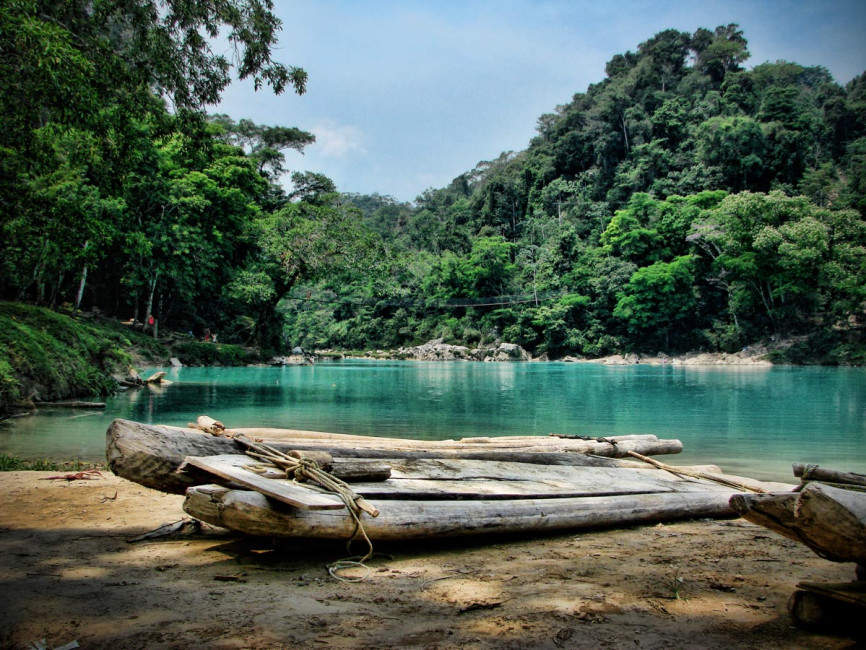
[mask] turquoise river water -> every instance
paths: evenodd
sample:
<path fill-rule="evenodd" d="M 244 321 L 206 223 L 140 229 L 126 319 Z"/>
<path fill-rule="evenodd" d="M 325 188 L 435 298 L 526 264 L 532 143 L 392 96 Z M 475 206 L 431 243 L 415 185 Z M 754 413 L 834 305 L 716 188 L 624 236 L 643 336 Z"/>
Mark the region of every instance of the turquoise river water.
<path fill-rule="evenodd" d="M 182 425 L 205 413 L 231 426 L 265 426 L 424 439 L 460 438 L 470 436 L 545 435 L 551 432 L 588 435 L 648 433 L 681 440 L 685 449 L 682 455 L 667 458 L 674 463 L 715 463 L 728 472 L 760 478 L 792 481 L 791 462 L 809 462 L 848 471 L 866 472 L 866 369 L 852 368 L 605 366 L 596 364 L 357 361 L 324 362 L 311 366 L 273 368 L 166 368 L 173 383 L 162 388 L 129 390 L 109 399 L 105 412 L 47 410 L 0 427 L 0 452 L 18 457 L 95 460 L 104 458 L 104 432 L 116 417 L 144 422 Z"/>

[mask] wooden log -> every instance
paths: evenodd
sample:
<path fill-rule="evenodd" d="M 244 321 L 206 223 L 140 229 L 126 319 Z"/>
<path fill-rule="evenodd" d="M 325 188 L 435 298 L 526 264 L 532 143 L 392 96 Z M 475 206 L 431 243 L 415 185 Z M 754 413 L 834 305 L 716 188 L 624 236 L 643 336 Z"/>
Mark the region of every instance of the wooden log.
<path fill-rule="evenodd" d="M 370 501 L 381 512 L 377 518 L 362 517 L 364 527 L 371 540 L 402 540 L 419 538 L 518 533 L 538 533 L 652 523 L 688 518 L 731 517 L 733 512 L 727 502 L 730 493 L 720 492 L 705 493 L 676 493 L 577 498 L 503 501 L 410 501 L 388 500 Z M 208 523 L 251 535 L 348 539 L 355 533 L 355 524 L 346 511 L 330 510 L 303 510 L 275 502 L 257 492 L 235 490 L 224 493 L 189 488 L 183 507 L 187 513 Z"/>
<path fill-rule="evenodd" d="M 841 489 L 818 483 L 809 483 L 800 493 L 795 514 L 796 524 L 801 533 L 808 541 L 807 545 L 819 554 L 836 561 L 866 563 L 866 493 L 852 490 Z"/>
<path fill-rule="evenodd" d="M 199 431 L 138 423 L 126 420 L 117 419 L 109 427 L 106 434 L 106 453 L 109 469 L 117 475 L 147 487 L 175 494 L 184 494 L 186 489 L 202 482 L 196 475 L 178 471 L 187 456 L 204 456 L 239 453 L 239 447 L 232 439 L 203 434 Z M 370 461 L 363 459 L 334 462 L 331 473 L 342 480 L 371 480 L 391 471 L 380 461 Z"/>
<path fill-rule="evenodd" d="M 143 383 L 150 384 L 161 383 L 166 375 L 166 371 L 159 371 L 146 378 Z"/>
<path fill-rule="evenodd" d="M 291 450 L 286 454 L 292 458 L 303 459 L 310 461 L 315 462 L 319 468 L 327 471 L 332 467 L 334 459 L 328 452 L 314 451 Z"/>
<path fill-rule="evenodd" d="M 384 481 L 390 478 L 392 471 L 391 466 L 385 462 L 367 459 L 334 459 L 329 472 L 336 477 L 348 483 L 352 483 L 364 481 L 371 482 L 379 482 Z"/>
<path fill-rule="evenodd" d="M 371 442 L 380 447 L 391 445 L 398 446 L 409 444 L 422 448 L 432 446 L 462 446 L 481 443 L 497 446 L 536 446 L 548 444 L 552 446 L 575 445 L 579 446 L 588 441 L 584 437 L 568 436 L 564 434 L 550 434 L 546 436 L 509 436 L 487 437 L 469 437 L 458 440 L 449 439 L 443 440 L 420 440 L 379 436 L 362 435 L 291 429 L 250 427 L 231 428 L 227 426 L 226 431 L 232 434 L 242 434 L 252 438 L 259 438 L 274 441 L 307 439 L 322 440 L 330 439 L 358 443 Z M 657 436 L 650 434 L 630 434 L 632 435 L 610 436 L 603 439 L 615 442 L 630 440 L 638 440 L 653 441 L 658 440 Z M 589 441 L 597 441 L 598 437 L 591 437 Z"/>
<path fill-rule="evenodd" d="M 213 434 L 219 434 L 225 432 L 226 428 L 222 423 L 206 415 L 200 415 L 196 421 L 196 428 L 200 429 L 203 431 Z"/>
<path fill-rule="evenodd" d="M 805 543 L 796 527 L 794 515 L 799 493 L 786 493 L 784 494 L 744 494 L 736 495 L 731 498 L 730 505 L 739 515 L 748 520 L 771 530 L 795 541 Z"/>
<path fill-rule="evenodd" d="M 795 477 L 800 477 L 806 480 L 810 480 L 842 484 L 862 486 L 866 486 L 866 475 L 857 473 L 840 471 L 799 463 L 793 463 L 793 473 Z"/>
<path fill-rule="evenodd" d="M 586 453 L 613 448 L 622 443 L 650 443 L 659 442 L 655 435 L 645 434 L 614 436 L 603 438 L 588 438 L 558 434 L 543 436 L 472 437 L 459 440 L 426 440 L 328 433 L 302 430 L 267 428 L 226 428 L 222 423 L 207 416 L 200 416 L 199 421 L 190 427 L 212 432 L 209 423 L 216 423 L 219 432 L 225 431 L 228 435 L 244 435 L 253 439 L 263 439 L 272 443 L 294 441 L 321 441 L 328 440 L 333 441 L 333 446 L 425 451 L 436 450 L 459 450 L 472 449 L 481 445 L 486 450 L 508 449 L 530 451 L 574 451 Z M 678 441 L 660 441 L 659 452 L 650 452 L 651 447 L 643 445 L 648 453 L 679 453 L 682 448 Z M 628 449 L 640 450 L 625 444 L 621 453 L 600 452 L 600 455 L 626 457 Z"/>
<path fill-rule="evenodd" d="M 809 483 L 798 493 L 779 495 L 734 495 L 731 500 L 731 507 L 746 519 L 764 526 L 789 538 L 801 542 L 823 557 L 833 561 L 866 563 L 866 493 L 841 489 L 819 483 Z"/>
<path fill-rule="evenodd" d="M 794 624 L 805 630 L 817 632 L 827 632 L 835 634 L 850 634 L 855 637 L 866 638 L 866 629 L 862 624 L 862 618 L 866 608 L 866 586 L 861 583 L 815 583 L 809 582 L 797 584 L 798 590 L 793 593 L 788 603 L 788 612 Z"/>
<path fill-rule="evenodd" d="M 682 444 L 679 440 L 639 441 L 625 441 L 614 446 L 607 443 L 590 442 L 571 447 L 551 447 L 547 446 L 489 449 L 481 445 L 466 445 L 460 448 L 442 446 L 430 444 L 425 446 L 405 445 L 401 446 L 351 443 L 337 440 L 297 440 L 288 442 L 269 441 L 270 445 L 281 449 L 316 450 L 325 451 L 336 457 L 389 458 L 458 458 L 481 460 L 500 460 L 516 462 L 563 465 L 585 465 L 592 464 L 584 459 L 573 460 L 575 456 L 591 456 L 607 458 L 619 458 L 627 456 L 630 450 L 646 455 L 675 454 L 682 452 Z"/>
<path fill-rule="evenodd" d="M 78 401 L 63 401 L 61 402 L 36 402 L 34 406 L 39 407 L 64 408 L 80 409 L 102 409 L 106 408 L 106 403 L 100 402 Z"/>

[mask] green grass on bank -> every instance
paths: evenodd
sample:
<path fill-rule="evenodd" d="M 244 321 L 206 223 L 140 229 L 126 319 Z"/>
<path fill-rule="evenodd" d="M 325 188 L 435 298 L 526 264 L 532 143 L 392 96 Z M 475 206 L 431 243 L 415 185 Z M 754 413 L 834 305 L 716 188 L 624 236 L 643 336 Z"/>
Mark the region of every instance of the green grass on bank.
<path fill-rule="evenodd" d="M 0 415 L 11 412 L 17 404 L 36 398 L 42 401 L 108 395 L 118 388 L 114 376 L 125 376 L 134 365 L 155 366 L 165 365 L 172 356 L 179 358 L 184 365 L 199 366 L 239 366 L 260 361 L 258 353 L 238 345 L 208 343 L 182 338 L 175 334 L 159 340 L 114 320 L 79 314 L 63 313 L 44 308 L 18 303 L 0 302 Z"/>
<path fill-rule="evenodd" d="M 134 348 L 144 358 L 167 358 L 167 349 L 151 339 L 112 321 L 98 321 L 80 316 L 75 317 L 43 308 L 17 303 L 0 302 L 0 412 L 8 412 L 16 403 L 36 397 L 47 400 L 110 394 L 118 386 L 111 373 L 125 374 L 133 363 L 129 350 Z"/>
<path fill-rule="evenodd" d="M 46 471 L 69 472 L 78 472 L 91 469 L 101 470 L 106 468 L 105 463 L 86 463 L 76 460 L 64 462 L 60 462 L 47 459 L 26 460 L 4 454 L 0 454 L 0 472 L 7 471 Z"/>
<path fill-rule="evenodd" d="M 256 352 L 239 345 L 204 342 L 191 340 L 176 343 L 172 344 L 172 355 L 178 358 L 184 365 L 199 366 L 241 366 L 258 362 L 261 358 Z"/>

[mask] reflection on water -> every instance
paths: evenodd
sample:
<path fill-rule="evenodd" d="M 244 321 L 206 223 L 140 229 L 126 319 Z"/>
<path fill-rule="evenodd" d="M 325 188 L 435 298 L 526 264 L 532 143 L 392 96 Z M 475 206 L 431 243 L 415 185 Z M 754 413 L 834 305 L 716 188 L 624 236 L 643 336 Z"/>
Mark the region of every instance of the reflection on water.
<path fill-rule="evenodd" d="M 847 470 L 866 472 L 866 371 L 860 369 L 633 366 L 609 367 L 592 364 L 533 363 L 397 362 L 346 361 L 284 368 L 166 368 L 173 385 L 152 389 L 131 390 L 110 399 L 105 413 L 47 411 L 0 430 L 0 452 L 18 456 L 95 459 L 103 456 L 105 429 L 114 417 L 183 426 L 205 412 L 231 426 L 268 426 L 426 439 L 457 438 L 474 435 L 545 435 L 552 432 L 592 435 L 648 433 L 681 439 L 686 449 L 674 462 L 714 462 L 730 472 L 769 478 L 791 479 L 791 462 L 815 462 Z"/>

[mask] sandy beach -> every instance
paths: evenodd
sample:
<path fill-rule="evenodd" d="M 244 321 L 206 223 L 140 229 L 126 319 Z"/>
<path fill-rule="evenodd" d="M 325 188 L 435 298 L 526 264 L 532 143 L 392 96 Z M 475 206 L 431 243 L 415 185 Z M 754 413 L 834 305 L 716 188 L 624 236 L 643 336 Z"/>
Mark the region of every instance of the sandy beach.
<path fill-rule="evenodd" d="M 804 547 L 743 520 L 697 521 L 531 539 L 512 538 L 377 545 L 367 580 L 341 583 L 329 576 L 325 565 L 348 554 L 342 543 L 286 542 L 247 538 L 216 530 L 131 543 L 127 540 L 184 517 L 179 496 L 164 495 L 103 472 L 102 478 L 86 481 L 44 480 L 54 474 L 43 472 L 0 473 L 0 488 L 5 499 L 0 515 L 0 647 L 26 648 L 45 639 L 44 648 L 56 648 L 75 641 L 83 648 L 611 648 L 859 648 L 851 638 L 803 632 L 790 624 L 785 606 L 798 581 L 848 581 L 854 579 L 854 565 L 826 562 Z"/>

